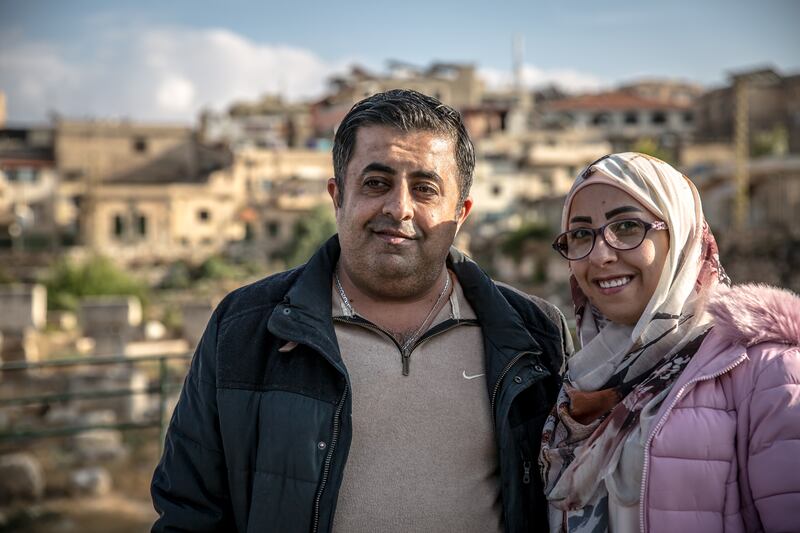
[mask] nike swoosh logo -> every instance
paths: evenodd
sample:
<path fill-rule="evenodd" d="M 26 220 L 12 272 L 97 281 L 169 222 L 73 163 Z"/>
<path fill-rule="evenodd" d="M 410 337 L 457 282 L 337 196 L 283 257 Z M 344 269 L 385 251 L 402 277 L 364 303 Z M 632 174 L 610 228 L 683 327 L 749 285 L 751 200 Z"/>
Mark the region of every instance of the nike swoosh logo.
<path fill-rule="evenodd" d="M 485 373 L 476 374 L 476 375 L 469 376 L 466 374 L 466 370 L 465 369 L 462 373 L 463 378 L 470 380 L 473 379 L 480 377 L 485 375 Z"/>

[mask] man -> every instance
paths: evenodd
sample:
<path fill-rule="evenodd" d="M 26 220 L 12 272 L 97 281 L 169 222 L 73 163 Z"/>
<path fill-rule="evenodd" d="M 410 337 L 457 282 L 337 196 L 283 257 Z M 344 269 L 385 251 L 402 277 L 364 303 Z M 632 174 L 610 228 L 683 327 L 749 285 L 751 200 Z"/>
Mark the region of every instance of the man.
<path fill-rule="evenodd" d="M 473 205 L 469 195 L 475 154 L 459 114 L 435 99 L 413 91 L 395 90 L 369 97 L 353 107 L 336 132 L 333 152 L 335 177 L 328 182 L 339 231 L 304 265 L 232 292 L 216 310 L 199 345 L 168 432 L 164 455 L 153 477 L 152 494 L 159 516 L 154 531 L 528 531 L 545 529 L 547 515 L 536 463 L 542 426 L 560 385 L 559 373 L 571 343 L 560 312 L 547 303 L 491 281 L 473 262 L 450 246 Z"/>

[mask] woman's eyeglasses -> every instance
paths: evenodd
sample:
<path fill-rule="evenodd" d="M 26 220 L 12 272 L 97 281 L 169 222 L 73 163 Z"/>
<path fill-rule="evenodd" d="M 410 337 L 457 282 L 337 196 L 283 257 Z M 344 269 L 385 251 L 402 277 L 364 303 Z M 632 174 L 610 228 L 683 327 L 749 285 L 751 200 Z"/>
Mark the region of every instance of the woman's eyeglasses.
<path fill-rule="evenodd" d="M 667 224 L 662 221 L 647 222 L 632 218 L 612 221 L 598 228 L 577 228 L 560 234 L 552 244 L 553 248 L 568 260 L 575 261 L 587 257 L 593 250 L 597 235 L 600 234 L 607 244 L 612 248 L 622 251 L 635 249 L 642 243 L 649 230 L 667 230 Z"/>

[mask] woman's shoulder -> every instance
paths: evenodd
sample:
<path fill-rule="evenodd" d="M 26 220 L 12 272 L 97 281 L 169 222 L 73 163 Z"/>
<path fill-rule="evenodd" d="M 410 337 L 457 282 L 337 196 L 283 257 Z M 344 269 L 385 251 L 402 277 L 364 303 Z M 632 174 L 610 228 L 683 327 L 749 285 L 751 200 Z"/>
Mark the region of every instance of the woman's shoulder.
<path fill-rule="evenodd" d="M 713 318 L 715 334 L 731 343 L 749 347 L 765 343 L 776 343 L 795 347 L 800 346 L 800 297 L 792 291 L 762 284 L 744 284 L 729 288 L 721 287 L 715 290 L 708 303 L 707 310 Z"/>

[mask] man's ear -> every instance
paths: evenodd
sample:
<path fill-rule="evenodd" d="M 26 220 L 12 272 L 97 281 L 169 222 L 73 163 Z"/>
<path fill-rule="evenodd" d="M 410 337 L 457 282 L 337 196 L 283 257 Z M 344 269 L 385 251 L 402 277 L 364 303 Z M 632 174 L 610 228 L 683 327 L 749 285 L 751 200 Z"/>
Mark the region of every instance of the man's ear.
<path fill-rule="evenodd" d="M 460 211 L 457 218 L 457 231 L 461 227 L 468 217 L 472 207 L 473 203 L 471 196 L 468 196 L 464 201 Z"/>
<path fill-rule="evenodd" d="M 332 200 L 335 211 L 338 212 L 339 207 L 339 190 L 335 178 L 330 178 L 327 183 L 327 190 Z"/>

